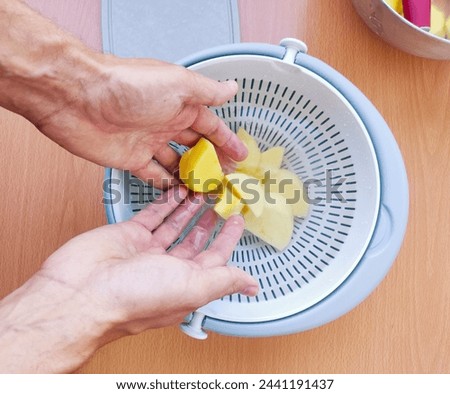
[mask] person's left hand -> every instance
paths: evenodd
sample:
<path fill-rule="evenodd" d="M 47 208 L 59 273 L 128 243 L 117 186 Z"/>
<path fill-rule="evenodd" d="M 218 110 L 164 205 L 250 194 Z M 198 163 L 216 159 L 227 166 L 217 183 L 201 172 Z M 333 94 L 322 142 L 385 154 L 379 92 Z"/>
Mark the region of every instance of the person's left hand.
<path fill-rule="evenodd" d="M 181 322 L 189 313 L 210 302 L 233 292 L 252 296 L 258 292 L 257 281 L 240 269 L 226 265 L 229 258 L 243 231 L 244 223 L 242 216 L 234 216 L 227 221 L 215 241 L 204 251 L 204 246 L 216 224 L 216 214 L 211 210 L 207 210 L 185 239 L 171 250 L 166 250 L 179 236 L 184 227 L 201 207 L 201 196 L 192 195 L 179 205 L 188 192 L 181 186 L 171 189 L 130 221 L 102 227 L 75 237 L 49 257 L 41 269 L 23 286 L 0 303 L 0 320 L 20 334 L 9 333 L 13 338 L 3 337 L 0 323 L 0 345 L 5 356 L 0 365 L 0 370 L 28 372 L 66 372 L 78 367 L 90 357 L 99 346 L 119 337 Z"/>
<path fill-rule="evenodd" d="M 236 215 L 226 222 L 219 235 L 206 251 L 202 251 L 215 226 L 217 217 L 212 209 L 207 210 L 188 235 L 182 242 L 169 251 L 166 250 L 179 236 L 183 229 L 204 204 L 204 195 L 191 193 L 186 200 L 187 189 L 183 186 L 172 188 L 129 221 L 96 229 L 76 237 L 54 253 L 44 264 L 39 274 L 65 282 L 82 293 L 91 295 L 101 305 L 98 309 L 113 311 L 123 320 L 122 326 L 132 332 L 169 325 L 179 322 L 188 314 L 197 308 L 224 295 L 239 292 L 254 294 L 258 287 L 257 282 L 242 270 L 225 266 L 244 229 L 244 219 Z M 138 328 L 134 323 L 138 319 Z"/>

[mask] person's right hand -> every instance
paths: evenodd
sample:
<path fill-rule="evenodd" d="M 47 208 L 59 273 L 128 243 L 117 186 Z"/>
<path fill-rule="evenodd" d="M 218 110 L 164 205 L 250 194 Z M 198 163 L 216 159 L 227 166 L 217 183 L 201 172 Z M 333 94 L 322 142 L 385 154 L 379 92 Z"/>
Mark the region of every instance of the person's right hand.
<path fill-rule="evenodd" d="M 187 314 L 212 301 L 234 292 L 252 296 L 258 292 L 257 282 L 244 271 L 226 264 L 243 231 L 244 223 L 242 216 L 234 216 L 227 221 L 215 241 L 203 252 L 204 246 L 215 226 L 216 218 L 214 211 L 207 211 L 183 242 L 167 252 L 167 248 L 174 242 L 189 221 L 201 207 L 199 196 L 188 198 L 178 207 L 188 192 L 181 186 L 170 189 L 159 201 L 153 203 L 129 221 L 95 229 L 74 238 L 50 256 L 41 269 L 28 283 L 0 303 L 0 319 L 15 331 L 10 332 L 11 339 L 2 338 L 0 324 L 0 345 L 4 354 L 2 358 L 11 371 L 66 372 L 78 367 L 89 358 L 99 346 L 123 335 L 135 334 L 150 328 L 157 328 L 181 322 Z M 0 370 L 6 369 L 0 361 Z M 4 317 L 1 312 L 10 310 Z"/>
<path fill-rule="evenodd" d="M 235 81 L 218 82 L 180 66 L 152 59 L 136 59 L 124 58 L 93 52 L 72 36 L 59 29 L 49 21 L 30 9 L 23 1 L 0 1 L 0 105 L 26 117 L 45 135 L 72 153 L 103 166 L 128 170 L 143 180 L 159 187 L 170 184 L 179 161 L 177 154 L 168 146 L 168 142 L 174 141 L 191 147 L 202 135 L 207 138 L 226 155 L 235 161 L 244 160 L 247 154 L 246 147 L 220 118 L 206 107 L 222 105 L 236 94 L 238 87 Z"/>
<path fill-rule="evenodd" d="M 58 110 L 46 116 L 42 115 L 35 123 L 38 129 L 71 152 L 103 166 L 128 170 L 143 180 L 160 188 L 172 184 L 173 174 L 178 167 L 179 157 L 168 145 L 171 140 L 187 146 L 192 146 L 204 135 L 225 155 L 236 161 L 245 159 L 247 150 L 245 146 L 221 119 L 206 107 L 221 105 L 235 95 L 238 88 L 235 81 L 218 82 L 179 66 L 151 59 L 122 59 L 112 56 L 92 54 L 92 61 L 96 60 L 97 68 L 92 70 L 72 88 L 72 83 L 63 83 L 68 92 L 61 92 Z M 66 96 L 71 98 L 70 102 L 63 101 Z"/>

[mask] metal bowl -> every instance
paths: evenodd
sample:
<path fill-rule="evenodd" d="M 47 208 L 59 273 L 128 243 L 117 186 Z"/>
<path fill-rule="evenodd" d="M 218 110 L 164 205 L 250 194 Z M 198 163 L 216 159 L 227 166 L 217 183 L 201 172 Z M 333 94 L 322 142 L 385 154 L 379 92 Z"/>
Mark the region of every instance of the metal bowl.
<path fill-rule="evenodd" d="M 353 5 L 358 13 L 368 26 L 373 31 L 382 39 L 392 45 L 404 51 L 417 56 L 434 59 L 443 60 L 450 60 L 450 40 L 436 36 L 421 29 L 410 22 L 400 15 L 382 0 L 352 0 Z"/>

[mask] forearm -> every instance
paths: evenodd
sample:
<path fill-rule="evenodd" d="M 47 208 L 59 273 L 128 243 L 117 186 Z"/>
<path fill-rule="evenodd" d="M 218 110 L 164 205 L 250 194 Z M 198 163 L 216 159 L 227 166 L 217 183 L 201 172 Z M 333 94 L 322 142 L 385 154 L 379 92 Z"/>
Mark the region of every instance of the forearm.
<path fill-rule="evenodd" d="M 107 334 L 110 328 L 107 318 L 96 310 L 92 300 L 60 283 L 36 275 L 21 287 L 0 302 L 0 373 L 53 373 L 70 372 L 77 368 L 89 358 L 97 348 L 107 342 Z"/>
<path fill-rule="evenodd" d="M 100 64 L 101 55 L 90 50 L 75 38 L 59 29 L 49 21 L 32 10 L 21 1 L 15 0 L 0 0 L 0 105 L 25 117 L 37 125 L 53 114 L 78 102 L 88 88 L 92 90 L 101 75 Z"/>

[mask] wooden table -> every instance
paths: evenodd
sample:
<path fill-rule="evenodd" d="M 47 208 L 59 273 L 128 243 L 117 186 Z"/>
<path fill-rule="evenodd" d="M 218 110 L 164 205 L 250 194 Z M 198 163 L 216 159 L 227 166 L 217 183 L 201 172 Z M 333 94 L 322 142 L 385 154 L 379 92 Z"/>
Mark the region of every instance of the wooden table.
<path fill-rule="evenodd" d="M 295 36 L 307 42 L 312 55 L 322 59 L 350 79 L 368 96 L 388 122 L 404 155 L 410 183 L 411 207 L 407 235 L 400 254 L 386 279 L 365 302 L 345 316 L 325 326 L 296 335 L 262 339 L 230 338 L 211 333 L 208 341 L 200 342 L 183 335 L 176 327 L 151 331 L 120 340 L 101 349 L 80 372 L 91 373 L 377 373 L 450 372 L 450 164 L 450 62 L 426 60 L 408 55 L 390 47 L 372 34 L 355 13 L 349 1 L 309 0 L 240 0 L 242 40 L 276 43 L 285 36 Z M 2 254 L 1 258 L 0 297 L 12 291 L 34 273 L 49 254 L 73 236 L 106 223 L 100 195 L 103 169 L 69 154 L 41 135 L 26 120 L 0 109 L 0 166 L 2 173 L 0 204 Z M 99 7 L 97 0 L 28 0 L 37 8 L 95 48 L 100 48 Z"/>

